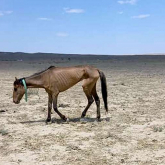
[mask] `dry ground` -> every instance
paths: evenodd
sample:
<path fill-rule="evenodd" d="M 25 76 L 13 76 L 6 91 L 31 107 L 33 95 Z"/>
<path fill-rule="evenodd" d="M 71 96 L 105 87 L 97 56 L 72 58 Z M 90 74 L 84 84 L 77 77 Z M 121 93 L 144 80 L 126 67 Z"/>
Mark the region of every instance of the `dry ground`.
<path fill-rule="evenodd" d="M 108 164 L 117 165 L 121 164 L 132 165 L 165 165 L 165 71 L 165 61 L 159 60 L 134 61 L 122 60 L 108 60 L 104 61 L 70 61 L 63 63 L 54 64 L 58 66 L 85 64 L 91 64 L 103 70 L 107 78 L 108 92 L 109 114 L 110 120 L 105 115 L 100 90 L 100 83 L 98 80 L 97 88 L 101 101 L 101 108 L 102 122 L 95 122 L 96 112 L 96 107 L 93 103 L 87 114 L 87 123 L 80 123 L 80 116 L 87 103 L 84 93 L 82 92 L 81 83 L 77 85 L 65 92 L 60 94 L 58 103 L 60 104 L 59 110 L 71 119 L 69 123 L 62 122 L 60 118 L 52 111 L 53 122 L 50 125 L 45 123 L 47 112 L 47 93 L 43 90 L 35 91 L 29 95 L 27 104 L 23 99 L 19 105 L 12 104 L 12 87 L 15 75 L 17 78 L 30 75 L 51 65 L 53 66 L 53 61 L 41 62 L 19 62 L 1 61 L 0 64 L 0 152 L 0 164 L 5 165 L 15 165 L 19 164 L 24 165 L 53 165 L 61 165 L 65 164 L 72 165 L 87 165 Z"/>

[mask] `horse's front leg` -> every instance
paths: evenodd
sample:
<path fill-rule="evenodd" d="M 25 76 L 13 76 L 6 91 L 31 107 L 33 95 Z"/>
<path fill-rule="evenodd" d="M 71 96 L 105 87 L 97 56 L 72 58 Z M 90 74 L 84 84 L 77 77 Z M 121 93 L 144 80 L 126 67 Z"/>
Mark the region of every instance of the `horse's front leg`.
<path fill-rule="evenodd" d="M 50 94 L 48 94 L 48 116 L 46 122 L 50 122 L 51 120 L 51 116 L 52 102 L 52 95 Z"/>
<path fill-rule="evenodd" d="M 69 120 L 62 114 L 58 111 L 57 104 L 57 99 L 58 95 L 54 95 L 56 96 L 53 96 L 53 106 L 54 110 L 61 118 L 62 119 L 65 121 Z"/>

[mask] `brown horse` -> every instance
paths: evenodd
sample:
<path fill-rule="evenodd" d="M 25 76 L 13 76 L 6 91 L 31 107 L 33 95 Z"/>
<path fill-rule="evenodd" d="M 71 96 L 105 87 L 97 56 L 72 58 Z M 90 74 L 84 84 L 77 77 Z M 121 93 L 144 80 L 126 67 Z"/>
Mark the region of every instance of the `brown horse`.
<path fill-rule="evenodd" d="M 106 78 L 103 72 L 91 66 L 86 66 L 64 67 L 56 67 L 52 66 L 47 69 L 41 72 L 35 74 L 31 76 L 24 78 L 16 79 L 14 83 L 13 98 L 13 102 L 17 104 L 19 103 L 25 93 L 25 96 L 27 96 L 27 91 L 26 87 L 29 88 L 44 88 L 48 94 L 48 116 L 46 121 L 49 122 L 51 121 L 51 114 L 52 104 L 53 102 L 53 107 L 55 112 L 64 120 L 66 121 L 67 119 L 64 115 L 59 112 L 57 106 L 57 98 L 59 93 L 65 91 L 79 82 L 83 80 L 83 90 L 88 100 L 88 103 L 86 107 L 82 113 L 81 118 L 85 117 L 87 111 L 95 99 L 95 101 L 97 108 L 97 119 L 100 120 L 100 100 L 97 94 L 96 89 L 96 83 L 100 76 L 101 82 L 102 94 L 105 108 L 107 113 L 108 111 L 107 98 L 107 91 Z"/>

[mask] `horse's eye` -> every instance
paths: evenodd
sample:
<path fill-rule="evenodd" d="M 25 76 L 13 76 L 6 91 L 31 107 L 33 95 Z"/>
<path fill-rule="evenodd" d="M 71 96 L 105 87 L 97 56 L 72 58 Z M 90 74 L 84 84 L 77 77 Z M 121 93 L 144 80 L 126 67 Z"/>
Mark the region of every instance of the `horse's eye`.
<path fill-rule="evenodd" d="M 14 88 L 14 91 L 17 91 L 17 88 Z"/>

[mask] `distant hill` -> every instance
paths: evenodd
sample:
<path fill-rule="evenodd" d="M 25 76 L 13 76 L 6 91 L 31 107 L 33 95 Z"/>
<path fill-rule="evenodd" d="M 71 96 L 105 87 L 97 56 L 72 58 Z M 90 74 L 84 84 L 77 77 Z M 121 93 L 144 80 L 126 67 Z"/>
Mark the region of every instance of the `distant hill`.
<path fill-rule="evenodd" d="M 46 60 L 58 60 L 56 59 L 63 60 L 84 59 L 92 59 L 96 58 L 97 59 L 101 59 L 106 58 L 101 55 L 88 55 L 72 54 L 66 54 L 50 53 L 39 53 L 41 52 L 36 53 L 32 53 L 16 52 L 0 52 L 0 61 L 21 61 L 19 60 L 27 61 Z M 108 56 L 106 56 L 107 58 L 105 59 L 108 59 Z"/>
<path fill-rule="evenodd" d="M 148 54 L 142 55 L 91 55 L 73 54 L 68 54 L 50 53 L 39 53 L 41 52 L 36 53 L 32 53 L 16 52 L 0 52 L 0 61 L 36 61 L 53 60 L 57 60 L 55 61 L 62 60 L 137 60 L 142 59 L 140 60 L 149 59 L 159 59 L 157 58 L 165 59 L 165 54 L 156 54 L 146 55 Z"/>

